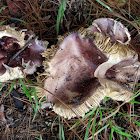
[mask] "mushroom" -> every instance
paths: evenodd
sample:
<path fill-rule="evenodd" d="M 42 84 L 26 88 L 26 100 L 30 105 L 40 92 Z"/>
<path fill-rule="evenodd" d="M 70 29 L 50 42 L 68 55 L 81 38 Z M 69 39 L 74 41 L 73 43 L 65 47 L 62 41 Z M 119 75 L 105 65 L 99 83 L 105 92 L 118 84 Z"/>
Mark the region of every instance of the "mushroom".
<path fill-rule="evenodd" d="M 123 30 L 123 35 L 128 37 L 122 37 L 128 39 L 128 40 L 117 37 L 120 33 L 117 31 L 117 35 L 110 34 L 110 30 L 108 33 L 100 32 L 99 31 L 97 26 L 93 25 L 87 29 L 81 31 L 83 32 L 78 31 L 78 33 L 73 33 L 64 38 L 63 42 L 56 44 L 60 46 L 50 61 L 48 63 L 47 51 L 43 53 L 43 56 L 46 56 L 47 60 L 48 68 L 45 70 L 48 74 L 47 78 L 45 78 L 43 86 L 44 89 L 36 89 L 40 94 L 46 96 L 46 101 L 53 103 L 53 110 L 59 115 L 69 119 L 76 116 L 76 114 L 79 116 L 84 116 L 88 111 L 94 107 L 99 105 L 102 99 L 106 96 L 110 97 L 117 100 L 129 101 L 133 95 L 132 87 L 138 74 L 140 78 L 139 62 L 137 62 L 137 54 L 132 50 L 126 46 L 130 39 L 130 35 Z M 121 27 L 117 25 L 119 23 L 114 23 L 115 26 L 120 29 Z M 109 29 L 113 30 L 114 26 L 112 24 Z M 108 30 L 107 27 L 102 31 Z M 96 30 L 90 30 L 94 28 Z"/>
<path fill-rule="evenodd" d="M 105 18 L 101 18 L 94 20 L 91 26 L 87 29 L 85 29 L 85 33 L 81 35 L 84 37 L 87 37 L 92 38 L 94 43 L 105 53 L 108 55 L 108 62 L 105 63 L 101 65 L 98 68 L 95 73 L 95 77 L 102 78 L 104 78 L 106 72 L 106 78 L 107 78 L 115 81 L 119 83 L 125 83 L 124 86 L 128 86 L 133 87 L 133 85 L 128 83 L 130 83 L 130 81 L 135 81 L 136 77 L 138 77 L 139 73 L 138 72 L 137 74 L 139 67 L 138 59 L 138 55 L 135 51 L 128 47 L 129 43 L 131 39 L 130 34 L 127 28 L 123 26 L 123 24 L 114 20 L 115 19 Z M 103 73 L 103 67 L 107 67 L 105 68 Z M 130 75 L 134 75 L 132 76 L 128 76 Z"/>
<path fill-rule="evenodd" d="M 11 80 L 17 78 L 22 78 L 27 74 L 32 74 L 36 71 L 36 67 L 38 67 L 42 65 L 42 61 L 44 60 L 41 54 L 41 53 L 45 51 L 45 46 L 44 48 L 43 42 L 33 38 L 35 38 L 35 36 L 32 32 L 24 30 L 18 31 L 14 28 L 12 28 L 9 26 L 1 26 L 0 29 L 0 82 L 4 82 L 8 80 Z"/>
<path fill-rule="evenodd" d="M 125 44 L 125 45 L 129 44 L 129 43 L 131 39 L 130 34 L 127 28 L 125 28 L 121 22 L 117 22 L 116 20 L 109 18 L 101 18 L 94 20 L 91 26 L 87 29 L 85 30 L 90 31 L 91 34 L 95 33 L 93 32 L 98 32 L 103 34 L 105 36 L 108 34 L 111 39 L 111 43 L 121 44 Z"/>
<path fill-rule="evenodd" d="M 72 109 L 76 109 L 75 111 L 81 116 L 82 116 L 87 112 L 88 112 L 91 107 L 89 102 L 85 100 L 87 100 L 90 96 L 91 98 L 93 91 L 94 93 L 100 84 L 98 81 L 98 79 L 94 77 L 94 73 L 97 67 L 104 62 L 108 60 L 106 56 L 99 50 L 93 42 L 92 40 L 88 39 L 83 39 L 80 35 L 76 34 L 72 34 L 67 37 L 64 40 L 60 46 L 52 60 L 48 62 L 49 68 L 46 69 L 46 72 L 49 72 L 50 76 L 44 81 L 44 88 L 46 89 L 57 96 L 61 100 L 66 104 L 70 106 Z M 42 91 L 46 96 L 46 100 L 55 104 L 53 108 L 55 112 L 62 116 L 70 118 L 75 116 L 76 115 L 52 95 L 48 92 L 44 90 Z M 93 98 L 92 104 L 93 104 L 97 105 L 101 97 L 102 99 L 106 96 L 104 95 L 100 95 L 96 94 L 95 101 Z M 82 112 L 81 110 L 82 107 Z"/>

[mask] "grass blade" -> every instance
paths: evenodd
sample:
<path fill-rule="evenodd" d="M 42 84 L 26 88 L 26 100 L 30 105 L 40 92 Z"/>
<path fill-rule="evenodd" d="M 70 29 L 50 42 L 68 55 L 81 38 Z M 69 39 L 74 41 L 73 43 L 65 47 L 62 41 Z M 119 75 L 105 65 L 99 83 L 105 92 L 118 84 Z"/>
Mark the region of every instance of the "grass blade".
<path fill-rule="evenodd" d="M 14 83 L 12 81 L 11 86 L 9 90 L 9 93 L 11 93 L 11 91 L 12 91 L 14 87 Z"/>
<path fill-rule="evenodd" d="M 140 128 L 140 123 L 133 118 L 128 115 L 125 114 L 119 111 L 117 112 L 119 113 L 126 117 L 131 118 L 131 120 L 133 120 Z"/>
<path fill-rule="evenodd" d="M 108 6 L 106 4 L 99 0 L 96 0 L 96 1 L 106 8 L 113 13 L 113 10 Z"/>
<path fill-rule="evenodd" d="M 127 137 L 133 137 L 131 135 L 122 131 L 118 128 L 112 125 L 111 127 L 115 130 L 113 131 L 116 131 L 118 134 L 123 135 Z"/>
<path fill-rule="evenodd" d="M 90 9 L 88 19 L 88 26 L 90 26 L 90 21 L 91 11 L 93 4 L 93 2 L 90 7 Z"/>
<path fill-rule="evenodd" d="M 7 7 L 9 6 L 3 6 L 0 10 L 0 13 L 3 12 L 1 11 Z"/>
<path fill-rule="evenodd" d="M 123 128 L 116 126 L 114 126 L 109 120 L 109 123 L 112 129 L 114 129 L 114 131 L 121 135 L 128 137 L 132 137 L 130 134 L 126 133 L 121 130 Z"/>
<path fill-rule="evenodd" d="M 32 121 L 34 121 L 35 118 L 37 114 L 38 106 L 38 102 L 37 95 L 36 91 L 34 87 L 32 87 L 34 96 L 35 98 L 35 107 L 33 104 L 34 111 L 35 113 Z"/>
<path fill-rule="evenodd" d="M 88 125 L 87 127 L 90 128 L 91 121 L 93 117 L 93 114 L 91 114 Z M 85 135 L 84 140 L 87 140 L 89 131 L 87 128 L 86 131 Z M 95 117 L 96 117 L 96 116 L 95 115 Z"/>
<path fill-rule="evenodd" d="M 95 131 L 96 121 L 96 117 L 99 111 L 99 108 L 96 112 L 94 119 L 94 122 L 92 128 L 92 132 L 94 135 Z"/>
<path fill-rule="evenodd" d="M 19 79 L 22 86 L 25 94 L 27 95 L 31 102 L 33 102 L 33 101 L 29 92 L 23 82 L 21 78 Z"/>
<path fill-rule="evenodd" d="M 58 116 L 59 120 L 59 139 L 62 140 L 61 135 L 61 130 L 63 129 L 61 129 L 60 116 Z"/>
<path fill-rule="evenodd" d="M 5 20 L 1 22 L 0 21 L 0 25 L 1 25 L 7 21 L 8 20 Z"/>
<path fill-rule="evenodd" d="M 140 102 L 132 100 L 128 103 L 133 103 L 140 104 Z"/>
<path fill-rule="evenodd" d="M 64 132 L 63 125 L 63 120 L 62 120 L 62 124 L 60 125 L 62 125 L 62 130 L 61 131 L 63 140 L 65 140 Z"/>
<path fill-rule="evenodd" d="M 64 132 L 63 127 L 63 119 L 61 123 L 61 119 L 60 116 L 58 116 L 59 122 L 59 139 L 61 140 L 65 140 Z"/>
<path fill-rule="evenodd" d="M 60 22 L 63 18 L 66 5 L 66 0 L 62 0 L 62 4 L 61 2 L 58 12 L 57 19 L 56 28 L 57 36 L 59 33 L 59 26 Z"/>
<path fill-rule="evenodd" d="M 92 110 L 93 111 L 91 111 L 85 115 L 82 119 L 82 120 L 94 113 L 97 108 L 98 107 L 94 107 Z M 80 122 L 80 120 L 76 122 L 69 130 L 70 130 L 76 127 Z"/>
<path fill-rule="evenodd" d="M 113 130 L 113 128 L 111 129 L 110 140 L 114 139 L 113 138 L 114 128 Z"/>
<path fill-rule="evenodd" d="M 29 24 L 23 20 L 16 18 L 11 18 L 8 20 L 16 20 L 21 22 L 27 25 Z"/>
<path fill-rule="evenodd" d="M 94 132 L 94 137 L 96 135 L 109 126 L 109 124 L 106 125 L 100 129 L 95 133 Z"/>
<path fill-rule="evenodd" d="M 132 99 L 133 99 L 139 96 L 140 95 L 140 91 L 139 93 L 133 96 Z"/>

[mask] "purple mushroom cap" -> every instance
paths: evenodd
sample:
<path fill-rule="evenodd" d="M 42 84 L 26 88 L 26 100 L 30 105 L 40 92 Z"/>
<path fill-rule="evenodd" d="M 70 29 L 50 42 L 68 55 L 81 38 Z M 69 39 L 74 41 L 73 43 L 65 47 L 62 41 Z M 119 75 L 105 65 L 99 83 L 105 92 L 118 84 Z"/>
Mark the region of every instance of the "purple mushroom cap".
<path fill-rule="evenodd" d="M 36 71 L 36 67 L 37 67 L 41 66 L 44 59 L 43 58 L 41 54 L 41 53 L 45 51 L 45 48 L 43 42 L 36 39 L 32 39 L 36 36 L 31 32 L 27 31 L 16 31 L 15 28 L 12 28 L 8 26 L 2 26 L 0 30 L 1 35 L 0 42 L 0 76 L 3 76 L 7 70 L 10 69 L 14 72 L 14 68 L 16 68 L 18 67 L 24 71 L 24 74 L 32 74 Z M 21 51 L 21 49 L 27 44 L 28 44 L 26 48 Z M 1 81 L 4 81 L 9 80 L 7 78 L 4 80 L 4 77 L 2 78 L 3 80 Z M 8 77 L 12 77 L 8 71 L 9 75 Z M 27 43 L 31 41 L 29 40 L 34 40 L 30 42 L 32 43 Z M 16 53 L 21 52 L 18 54 Z M 8 78 L 11 79 L 13 79 L 13 78 Z M 14 77 L 15 80 L 16 77 Z M 21 76 L 17 77 L 18 78 Z M 20 73 L 22 73 L 21 71 Z M 7 74 L 5 75 L 7 76 Z M 16 57 L 13 57 L 14 56 Z M 17 71 L 16 72 L 17 74 Z"/>
<path fill-rule="evenodd" d="M 94 73 L 97 67 L 102 63 L 108 60 L 106 56 L 102 53 L 90 39 L 83 39 L 77 34 L 72 34 L 67 37 L 63 41 L 54 57 L 50 62 L 49 65 L 49 69 L 46 70 L 50 73 L 50 77 L 46 79 L 44 84 L 44 88 L 48 90 L 60 98 L 63 102 L 72 106 L 75 106 L 80 104 L 86 100 L 96 89 L 99 85 L 98 79 L 94 77 Z M 58 106 L 61 104 L 55 97 L 47 92 L 46 93 L 46 99 L 50 102 L 52 102 Z"/>
<path fill-rule="evenodd" d="M 93 25 L 86 29 L 79 30 L 78 33 L 67 34 L 58 38 L 58 42 L 56 46 L 59 47 L 58 49 L 50 61 L 48 61 L 49 56 L 53 55 L 48 55 L 50 50 L 46 51 L 43 55 L 46 59 L 44 63 L 44 67 L 47 64 L 45 75 L 47 74 L 47 78 L 45 78 L 43 88 L 38 90 L 42 95 L 46 96 L 46 101 L 54 104 L 53 109 L 59 115 L 69 119 L 78 115 L 83 116 L 91 109 L 96 106 L 98 106 L 101 101 L 105 96 L 110 97 L 116 100 L 129 101 L 133 95 L 133 84 L 137 76 L 140 77 L 140 71 L 139 69 L 140 63 L 137 62 L 138 58 L 136 52 L 130 49 L 126 45 L 130 40 L 130 35 L 125 27 L 121 24 L 111 19 L 98 19 L 93 22 Z"/>
<path fill-rule="evenodd" d="M 100 18 L 95 20 L 94 20 L 92 25 L 90 27 L 91 33 L 96 32 L 100 32 L 104 34 L 104 35 L 108 34 L 111 39 L 112 44 L 113 43 L 117 42 L 119 44 L 128 44 L 130 40 L 130 35 L 127 29 L 127 28 L 124 27 L 121 23 L 109 18 Z"/>

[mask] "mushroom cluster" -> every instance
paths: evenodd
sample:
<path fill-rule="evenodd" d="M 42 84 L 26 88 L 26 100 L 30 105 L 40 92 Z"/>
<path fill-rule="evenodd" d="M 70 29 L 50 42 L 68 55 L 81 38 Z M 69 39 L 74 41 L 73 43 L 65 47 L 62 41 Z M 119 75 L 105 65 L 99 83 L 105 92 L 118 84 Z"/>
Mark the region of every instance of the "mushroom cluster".
<path fill-rule="evenodd" d="M 140 63 L 136 61 L 138 60 L 138 56 L 135 51 L 134 51 L 127 46 L 130 40 L 130 35 L 127 29 L 121 23 L 109 18 L 102 18 L 94 21 L 92 25 L 89 28 L 80 30 L 76 33 L 71 33 L 66 37 L 59 37 L 58 50 L 54 54 L 49 63 L 48 60 L 48 51 L 44 52 L 42 56 L 46 56 L 47 66 L 46 71 L 48 75 L 44 80 L 43 89 L 37 89 L 41 94 L 46 96 L 47 102 L 53 103 L 53 110 L 59 115 L 69 119 L 73 117 L 80 116 L 84 116 L 88 111 L 94 107 L 99 105 L 100 101 L 106 96 L 118 100 L 129 101 L 133 95 L 133 87 L 136 80 L 140 78 L 140 71 L 139 69 Z M 60 42 L 61 39 L 64 38 L 64 40 Z"/>
<path fill-rule="evenodd" d="M 5 82 L 5 81 L 14 79 L 18 78 L 22 78 L 27 74 L 32 74 L 36 71 L 36 67 L 37 67 L 41 66 L 44 59 L 43 58 L 41 54 L 41 53 L 45 51 L 45 49 L 44 45 L 42 41 L 37 40 L 33 32 L 25 30 L 17 31 L 16 28 L 12 28 L 9 26 L 1 26 L 0 29 L 0 82 Z"/>

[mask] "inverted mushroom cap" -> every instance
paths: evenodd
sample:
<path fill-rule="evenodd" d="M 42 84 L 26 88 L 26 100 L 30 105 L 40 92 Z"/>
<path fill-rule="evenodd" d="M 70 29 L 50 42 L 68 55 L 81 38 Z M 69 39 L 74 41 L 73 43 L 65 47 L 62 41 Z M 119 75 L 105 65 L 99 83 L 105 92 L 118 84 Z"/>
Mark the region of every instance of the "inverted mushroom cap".
<path fill-rule="evenodd" d="M 0 29 L 0 82 L 4 82 L 8 80 L 11 80 L 17 78 L 22 78 L 27 74 L 32 74 L 36 71 L 36 67 L 41 66 L 43 59 L 43 58 L 41 55 L 41 53 L 45 51 L 44 45 L 43 45 L 42 41 L 35 39 L 29 43 L 28 42 L 34 38 L 35 36 L 34 34 L 25 30 L 18 31 L 14 28 L 12 28 L 8 26 L 1 26 Z M 22 51 L 20 50 L 28 43 L 28 46 Z M 18 54 L 16 53 L 21 52 Z"/>

